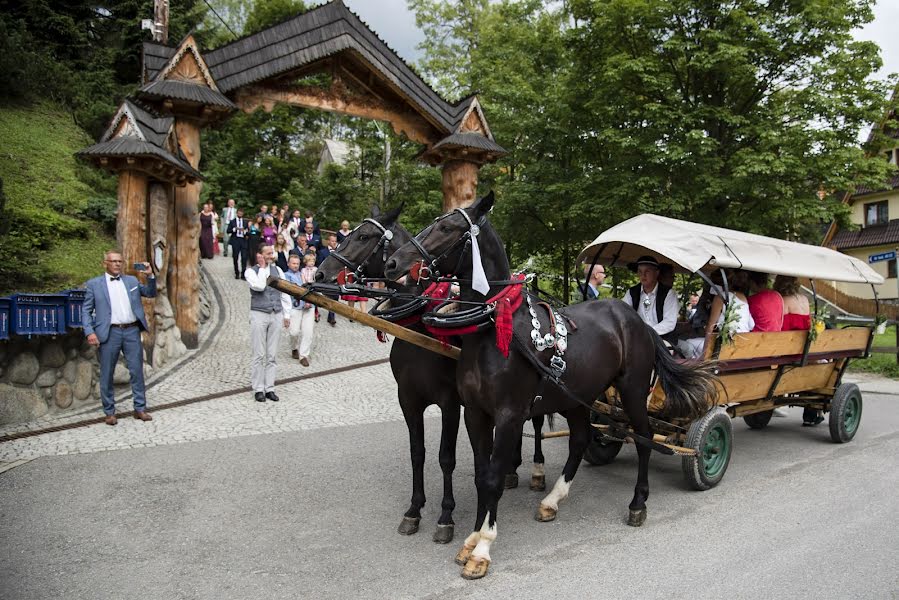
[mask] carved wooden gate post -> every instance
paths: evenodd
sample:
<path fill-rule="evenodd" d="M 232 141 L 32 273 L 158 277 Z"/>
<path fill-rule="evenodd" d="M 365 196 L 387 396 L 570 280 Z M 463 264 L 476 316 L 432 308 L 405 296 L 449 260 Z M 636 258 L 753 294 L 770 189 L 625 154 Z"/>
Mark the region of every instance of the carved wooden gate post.
<path fill-rule="evenodd" d="M 182 341 L 188 349 L 199 347 L 199 237 L 200 225 L 198 211 L 198 204 L 202 183 L 196 182 L 175 189 L 174 216 L 176 230 L 169 265 L 169 276 L 170 286 L 168 293 L 172 305 L 178 307 L 175 313 L 176 323 L 180 330 Z M 181 149 L 191 166 L 197 168 L 201 157 L 200 142 L 200 128 L 196 123 L 188 119 L 176 118 L 176 129 Z"/>

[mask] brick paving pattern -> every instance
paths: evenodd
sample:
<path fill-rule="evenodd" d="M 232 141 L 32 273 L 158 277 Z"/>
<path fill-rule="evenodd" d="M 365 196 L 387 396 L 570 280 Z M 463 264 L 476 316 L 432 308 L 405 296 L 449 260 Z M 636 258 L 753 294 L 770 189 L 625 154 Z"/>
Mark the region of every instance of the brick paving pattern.
<path fill-rule="evenodd" d="M 230 259 L 220 257 L 202 262 L 216 288 L 219 302 L 214 304 L 213 314 L 201 331 L 201 347 L 149 379 L 148 406 L 155 419 L 147 423 L 121 417 L 116 427 L 99 424 L 0 443 L 0 465 L 42 456 L 144 447 L 230 437 L 399 420 L 403 418 L 396 399 L 396 386 L 387 363 L 275 386 L 281 402 L 256 403 L 249 392 L 233 394 L 211 400 L 154 412 L 152 407 L 209 394 L 226 392 L 249 386 L 249 293 L 246 282 L 234 279 Z M 288 332 L 282 333 L 277 376 L 279 380 L 389 357 L 390 345 L 377 342 L 373 330 L 339 317 L 337 327 L 326 324 L 326 313 L 322 313 L 321 322 L 316 325 L 310 367 L 304 367 L 291 357 Z M 91 412 L 0 428 L 0 435 L 39 429 L 103 415 L 98 398 Z M 119 412 L 133 409 L 130 400 L 116 400 Z M 440 413 L 433 406 L 429 417 Z"/>

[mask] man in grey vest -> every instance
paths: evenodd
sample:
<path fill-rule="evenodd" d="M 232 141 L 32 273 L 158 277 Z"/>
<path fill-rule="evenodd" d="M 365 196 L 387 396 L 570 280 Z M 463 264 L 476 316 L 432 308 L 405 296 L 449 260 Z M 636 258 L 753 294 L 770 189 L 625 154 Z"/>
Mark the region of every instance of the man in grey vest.
<path fill-rule="evenodd" d="M 290 324 L 291 297 L 267 286 L 268 276 L 277 274 L 281 279 L 285 279 L 285 275 L 274 262 L 275 257 L 272 245 L 261 246 L 255 258 L 256 264 L 246 269 L 244 275 L 249 285 L 251 296 L 250 324 L 251 342 L 253 354 L 251 376 L 254 398 L 258 403 L 267 400 L 278 402 L 279 398 L 274 391 L 276 373 L 276 358 L 279 346 L 281 328 L 287 329 Z"/>

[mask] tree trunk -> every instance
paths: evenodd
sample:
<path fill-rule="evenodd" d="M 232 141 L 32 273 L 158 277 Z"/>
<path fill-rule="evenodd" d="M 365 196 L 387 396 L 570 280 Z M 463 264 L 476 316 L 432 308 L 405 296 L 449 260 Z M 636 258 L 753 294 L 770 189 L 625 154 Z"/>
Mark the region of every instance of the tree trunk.
<path fill-rule="evenodd" d="M 456 208 L 464 208 L 473 204 L 476 199 L 479 166 L 475 163 L 459 160 L 450 160 L 443 165 L 442 189 L 443 193 L 443 211 L 448 212 Z"/>
<path fill-rule="evenodd" d="M 123 272 L 137 275 L 132 266 L 134 262 L 144 262 L 148 260 L 147 241 L 147 197 L 148 185 L 147 176 L 136 171 L 125 170 L 119 173 L 117 198 L 118 202 L 116 229 L 116 238 L 124 261 Z M 142 299 L 149 329 L 141 338 L 148 356 L 152 355 L 153 339 L 153 323 L 152 300 Z M 144 278 L 143 274 L 137 277 Z"/>
<path fill-rule="evenodd" d="M 169 296 L 176 311 L 176 322 L 181 332 L 182 341 L 188 349 L 198 348 L 199 312 L 199 240 L 200 225 L 198 211 L 198 203 L 202 183 L 198 182 L 175 188 L 174 217 L 176 225 L 176 240 L 170 260 Z M 180 119 L 176 119 L 176 128 L 181 148 L 191 165 L 196 169 L 200 160 L 200 128 L 195 122 Z"/>

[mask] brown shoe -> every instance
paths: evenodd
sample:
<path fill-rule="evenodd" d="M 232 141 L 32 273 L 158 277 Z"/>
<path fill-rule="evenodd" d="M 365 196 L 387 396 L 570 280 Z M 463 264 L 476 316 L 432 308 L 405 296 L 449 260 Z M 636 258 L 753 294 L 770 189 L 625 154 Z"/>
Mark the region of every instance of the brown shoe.
<path fill-rule="evenodd" d="M 146 412 L 140 411 L 142 412 L 135 412 L 134 414 L 134 418 L 138 420 L 145 421 L 152 421 L 152 416 Z"/>
<path fill-rule="evenodd" d="M 297 359 L 299 358 L 298 350 L 297 349 L 293 349 L 295 350 L 292 350 L 292 358 Z"/>
<path fill-rule="evenodd" d="M 112 426 L 115 426 L 117 423 L 117 419 L 115 415 L 107 415 L 105 419 L 105 424 Z"/>
<path fill-rule="evenodd" d="M 302 357 L 300 360 L 300 364 L 305 367 L 306 367 L 310 366 L 310 362 L 308 358 L 306 357 Z"/>

